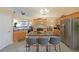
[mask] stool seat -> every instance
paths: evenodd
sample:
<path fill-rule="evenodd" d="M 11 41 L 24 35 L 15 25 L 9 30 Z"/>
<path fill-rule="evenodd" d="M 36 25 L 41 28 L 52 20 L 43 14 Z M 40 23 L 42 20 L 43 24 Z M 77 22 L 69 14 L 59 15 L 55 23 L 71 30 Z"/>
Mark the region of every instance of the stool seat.
<path fill-rule="evenodd" d="M 57 52 L 56 46 L 59 45 L 59 51 L 61 51 L 60 44 L 61 41 L 59 37 L 50 37 L 49 43 L 54 45 L 56 52 Z"/>
<path fill-rule="evenodd" d="M 36 44 L 37 43 L 37 39 L 34 37 L 28 37 L 27 42 L 27 44 Z"/>
<path fill-rule="evenodd" d="M 30 51 L 30 46 L 36 44 L 37 44 L 37 39 L 34 37 L 28 37 L 26 41 L 27 42 L 26 45 L 26 51 Z"/>
<path fill-rule="evenodd" d="M 55 44 L 56 45 L 60 43 L 60 38 L 56 37 L 51 37 L 49 41 L 50 44 Z"/>
<path fill-rule="evenodd" d="M 46 51 L 48 52 L 48 37 L 40 37 L 42 38 L 38 38 L 38 44 L 43 45 L 46 47 Z"/>
<path fill-rule="evenodd" d="M 46 37 L 41 37 L 43 38 L 38 38 L 38 43 L 41 45 L 48 45 L 48 38 Z"/>

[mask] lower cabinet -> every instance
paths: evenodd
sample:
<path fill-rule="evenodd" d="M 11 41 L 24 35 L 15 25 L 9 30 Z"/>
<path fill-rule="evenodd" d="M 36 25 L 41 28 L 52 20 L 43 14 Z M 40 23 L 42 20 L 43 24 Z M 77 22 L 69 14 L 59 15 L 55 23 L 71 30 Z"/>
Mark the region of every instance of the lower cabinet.
<path fill-rule="evenodd" d="M 14 32 L 13 33 L 13 38 L 14 42 L 19 42 L 25 40 L 26 31 L 16 31 Z"/>

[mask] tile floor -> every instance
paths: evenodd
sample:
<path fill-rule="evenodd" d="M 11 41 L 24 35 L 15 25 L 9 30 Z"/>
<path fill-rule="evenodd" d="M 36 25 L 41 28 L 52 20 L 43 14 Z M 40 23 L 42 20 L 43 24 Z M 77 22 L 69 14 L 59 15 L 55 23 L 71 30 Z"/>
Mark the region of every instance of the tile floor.
<path fill-rule="evenodd" d="M 26 47 L 26 42 L 24 41 L 22 42 L 21 42 L 15 45 L 10 45 L 1 50 L 0 51 L 1 52 L 26 52 L 26 48 L 25 45 Z M 61 42 L 60 44 L 61 48 L 61 52 L 78 52 L 79 50 L 73 50 L 69 48 L 63 43 Z M 45 47 L 46 46 L 40 46 L 39 48 L 39 52 L 46 52 Z M 49 44 L 50 45 L 49 48 L 49 52 L 55 52 L 55 50 L 53 46 Z M 30 52 L 36 52 L 36 46 L 31 46 Z M 58 46 L 57 45 L 57 50 L 59 50 Z"/>

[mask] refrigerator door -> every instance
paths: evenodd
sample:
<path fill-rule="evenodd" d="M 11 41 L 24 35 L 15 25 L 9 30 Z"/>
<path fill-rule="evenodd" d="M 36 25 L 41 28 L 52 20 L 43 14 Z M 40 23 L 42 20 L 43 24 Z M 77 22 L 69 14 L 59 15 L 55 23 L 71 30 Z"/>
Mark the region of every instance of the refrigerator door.
<path fill-rule="evenodd" d="M 72 35 L 73 39 L 73 49 L 79 49 L 79 18 L 74 18 L 72 24 L 73 22 L 72 26 L 72 30 L 73 36 Z"/>

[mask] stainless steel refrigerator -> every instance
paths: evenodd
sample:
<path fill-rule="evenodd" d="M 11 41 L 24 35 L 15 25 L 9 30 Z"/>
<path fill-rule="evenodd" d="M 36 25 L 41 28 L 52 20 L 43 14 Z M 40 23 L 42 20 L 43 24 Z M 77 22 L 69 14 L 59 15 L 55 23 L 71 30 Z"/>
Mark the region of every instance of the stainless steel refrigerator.
<path fill-rule="evenodd" d="M 61 23 L 61 29 L 62 35 L 61 33 L 62 42 L 66 44 L 66 45 L 72 49 L 76 49 L 74 50 L 79 49 L 79 18 L 72 18 L 70 19 L 64 19 Z"/>

